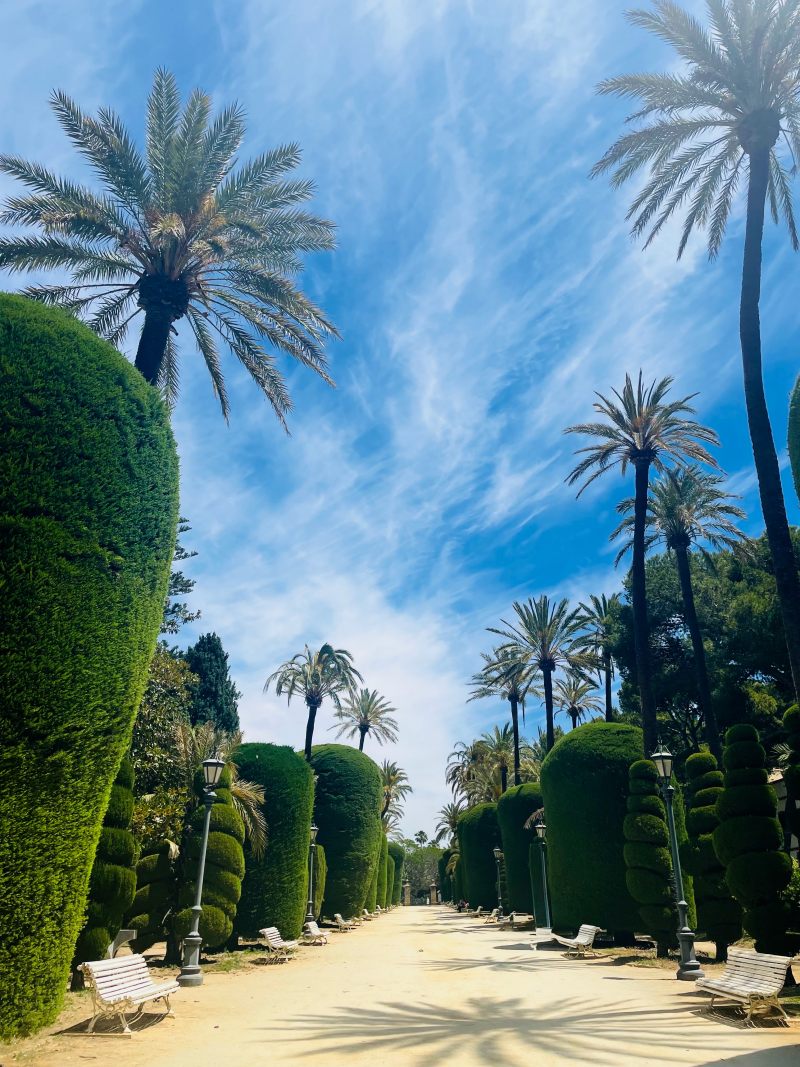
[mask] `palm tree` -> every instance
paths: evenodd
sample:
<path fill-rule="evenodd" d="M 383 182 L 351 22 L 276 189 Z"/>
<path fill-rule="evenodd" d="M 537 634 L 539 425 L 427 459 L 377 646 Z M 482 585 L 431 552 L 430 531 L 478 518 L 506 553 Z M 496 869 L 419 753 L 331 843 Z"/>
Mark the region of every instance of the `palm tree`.
<path fill-rule="evenodd" d="M 563 711 L 570 716 L 573 730 L 590 713 L 602 710 L 602 704 L 599 698 L 593 695 L 595 687 L 585 676 L 569 671 L 566 676 L 557 680 L 554 689 L 554 699 L 559 711 Z"/>
<path fill-rule="evenodd" d="M 499 773 L 500 777 L 500 793 L 505 793 L 508 782 L 508 771 L 515 767 L 515 748 L 513 731 L 510 725 L 506 723 L 502 727 L 494 726 L 491 732 L 482 733 L 480 740 L 483 746 L 483 763 L 491 775 Z"/>
<path fill-rule="evenodd" d="M 583 480 L 578 496 L 598 477 L 617 466 L 624 476 L 631 464 L 635 470 L 635 486 L 632 588 L 635 651 L 644 736 L 645 753 L 654 752 L 657 742 L 657 723 L 651 683 L 645 576 L 645 531 L 650 469 L 662 472 L 668 459 L 684 467 L 689 460 L 717 465 L 703 444 L 719 444 L 715 431 L 683 416 L 694 413 L 688 402 L 692 395 L 673 401 L 666 400 L 673 378 L 665 377 L 645 388 L 640 370 L 636 389 L 627 373 L 622 394 L 613 389 L 614 401 L 598 393 L 594 408 L 606 421 L 572 426 L 564 432 L 581 434 L 600 440 L 576 451 L 584 456 L 567 478 L 570 485 Z"/>
<path fill-rule="evenodd" d="M 618 593 L 608 597 L 604 593 L 599 596 L 591 594 L 588 604 L 581 603 L 578 608 L 583 614 L 583 623 L 590 635 L 593 649 L 601 667 L 604 678 L 605 708 L 605 721 L 613 722 L 612 691 L 612 683 L 614 668 L 611 650 L 611 639 L 610 630 L 612 615 L 621 602 Z"/>
<path fill-rule="evenodd" d="M 761 288 L 763 230 L 766 200 L 776 224 L 782 215 L 794 250 L 799 244 L 792 204 L 790 179 L 800 158 L 800 13 L 796 0 L 707 0 L 709 30 L 672 0 L 655 0 L 653 11 L 632 11 L 629 20 L 672 45 L 685 64 L 684 73 L 626 75 L 600 83 L 599 92 L 635 99 L 642 104 L 633 117 L 645 123 L 617 140 L 594 168 L 593 175 L 612 171 L 612 184 L 619 186 L 645 166 L 649 168 L 648 178 L 629 209 L 634 235 L 650 242 L 676 212 L 685 211 L 679 258 L 693 229 L 707 229 L 709 257 L 714 259 L 719 251 L 740 182 L 747 184 L 746 218 L 739 319 L 746 408 L 764 519 L 773 562 L 795 691 L 800 699 L 800 583 L 785 508 L 778 460 L 764 391 L 759 307 Z M 792 162 L 786 170 L 779 147 L 782 138 Z"/>
<path fill-rule="evenodd" d="M 283 424 L 292 403 L 270 348 L 299 360 L 329 382 L 323 345 L 336 329 L 290 279 L 302 268 L 300 254 L 333 248 L 333 225 L 299 208 L 313 194 L 312 182 L 284 177 L 301 161 L 298 145 L 290 144 L 266 152 L 236 168 L 236 156 L 245 134 L 244 109 L 233 103 L 211 120 L 211 99 L 196 89 L 183 109 L 174 75 L 157 70 L 147 106 L 146 149 L 143 155 L 117 115 L 106 107 L 90 118 L 63 91 L 52 94 L 51 107 L 64 131 L 102 183 L 98 193 L 60 177 L 38 164 L 10 155 L 0 156 L 0 170 L 20 180 L 31 192 L 8 200 L 0 222 L 37 227 L 39 234 L 0 238 L 0 267 L 13 271 L 61 270 L 70 274 L 67 284 L 35 285 L 25 290 L 29 296 L 70 309 L 103 337 L 120 347 L 134 318 L 144 313 L 135 364 L 147 381 L 162 388 L 170 405 L 177 398 L 179 377 L 174 325 L 185 317 L 211 377 L 214 391 L 227 420 L 229 405 L 217 347 L 220 341 L 231 351 L 258 385 Z"/>
<path fill-rule="evenodd" d="M 483 745 L 481 741 L 473 741 L 468 743 L 458 742 L 449 756 L 446 771 L 446 782 L 452 789 L 455 795 L 467 795 L 469 783 L 478 771 L 483 761 L 484 756 Z"/>
<path fill-rule="evenodd" d="M 732 502 L 737 498 L 723 492 L 723 478 L 694 466 L 668 471 L 650 489 L 645 549 L 662 543 L 674 557 L 680 583 L 686 623 L 691 637 L 698 683 L 699 704 L 704 720 L 706 741 L 721 765 L 722 751 L 707 669 L 704 644 L 695 606 L 689 555 L 692 546 L 696 546 L 704 556 L 710 559 L 705 546 L 709 545 L 715 549 L 740 547 L 747 537 L 731 520 L 745 518 L 745 513 Z M 630 535 L 633 524 L 632 514 L 634 502 L 626 499 L 617 508 L 626 517 L 612 535 L 612 539 L 621 534 Z M 629 537 L 617 557 L 617 563 L 632 545 Z"/>
<path fill-rule="evenodd" d="M 303 695 L 308 711 L 305 741 L 305 758 L 310 761 L 316 714 L 326 696 L 330 696 L 337 709 L 341 707 L 340 694 L 344 691 L 352 696 L 356 681 L 363 681 L 362 677 L 353 664 L 353 657 L 347 650 L 334 648 L 326 643 L 315 653 L 306 645 L 303 653 L 299 653 L 283 664 L 267 679 L 264 688 L 265 693 L 269 691 L 271 683 L 275 682 L 275 693 L 279 696 L 286 692 L 288 703 L 295 694 Z"/>
<path fill-rule="evenodd" d="M 554 746 L 553 674 L 559 669 L 582 669 L 588 666 L 590 661 L 581 632 L 583 624 L 579 610 L 570 610 L 566 599 L 551 602 L 545 594 L 524 603 L 515 602 L 512 607 L 516 615 L 515 625 L 501 620 L 505 629 L 490 628 L 490 632 L 497 634 L 505 640 L 504 651 L 520 657 L 526 664 L 530 673 L 541 672 L 543 681 L 548 751 Z"/>
<path fill-rule="evenodd" d="M 514 746 L 514 785 L 520 785 L 520 764 L 519 711 L 521 707 L 524 718 L 525 701 L 533 682 L 533 676 L 518 649 L 514 647 L 509 649 L 495 648 L 491 654 L 481 653 L 485 665 L 470 681 L 474 691 L 468 700 L 499 696 L 509 701 L 512 725 Z M 534 690 L 535 695 L 541 696 L 538 690 Z"/>
<path fill-rule="evenodd" d="M 547 744 L 547 738 L 546 731 L 543 731 L 541 727 L 537 727 L 537 738 L 529 743 L 530 759 L 531 765 L 540 768 L 546 757 L 549 750 Z M 564 737 L 564 729 L 559 725 L 555 725 L 554 730 L 554 740 L 556 743 Z M 538 780 L 539 774 L 532 775 L 532 780 Z"/>
<path fill-rule="evenodd" d="M 381 816 L 384 820 L 393 819 L 399 819 L 402 814 L 402 805 L 406 796 L 413 791 L 405 771 L 400 768 L 395 762 L 384 760 L 380 768 L 382 783 L 383 796 Z"/>
<path fill-rule="evenodd" d="M 447 803 L 439 810 L 434 841 L 439 846 L 445 839 L 451 847 L 456 838 L 458 818 L 466 808 L 459 800 L 454 803 Z"/>
<path fill-rule="evenodd" d="M 364 688 L 347 698 L 343 705 L 336 710 L 335 717 L 339 725 L 337 739 L 343 736 L 350 738 L 359 737 L 359 751 L 363 751 L 366 734 L 373 734 L 378 744 L 382 745 L 385 741 L 396 742 L 398 725 L 391 713 L 397 710 L 389 705 L 388 701 L 377 692 Z M 331 729 L 337 728 L 335 724 Z"/>

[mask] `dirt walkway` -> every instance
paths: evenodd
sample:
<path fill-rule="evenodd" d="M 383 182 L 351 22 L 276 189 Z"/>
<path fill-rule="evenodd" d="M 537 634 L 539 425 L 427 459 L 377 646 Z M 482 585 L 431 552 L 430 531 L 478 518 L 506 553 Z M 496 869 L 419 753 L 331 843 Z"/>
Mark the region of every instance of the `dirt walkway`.
<path fill-rule="evenodd" d="M 640 1063 L 743 1067 L 799 1067 L 800 1027 L 747 1029 L 731 1020 L 698 1015 L 698 1007 L 708 1000 L 664 971 L 597 961 L 573 962 L 552 951 L 531 952 L 527 934 L 493 928 L 444 908 L 403 908 L 351 933 L 333 934 L 327 948 L 305 948 L 291 964 L 209 975 L 203 988 L 179 993 L 173 1000 L 177 1018 L 158 1020 L 156 1007 L 132 1038 L 64 1032 L 65 1026 L 88 1018 L 85 999 L 59 1024 L 61 1032 L 0 1051 L 0 1067 L 21 1063 L 33 1067 L 107 1067 L 206 1067 L 236 1063 L 256 1067 L 308 1064 L 318 1067 L 441 1067 L 518 1067 L 595 1064 L 623 1067 Z"/>

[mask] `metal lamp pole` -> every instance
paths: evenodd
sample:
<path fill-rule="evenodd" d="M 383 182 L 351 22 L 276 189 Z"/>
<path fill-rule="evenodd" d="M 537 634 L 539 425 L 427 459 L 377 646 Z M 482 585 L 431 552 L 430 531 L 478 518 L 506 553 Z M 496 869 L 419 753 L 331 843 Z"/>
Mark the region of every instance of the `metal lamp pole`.
<path fill-rule="evenodd" d="M 677 936 L 680 949 L 680 960 L 676 974 L 677 980 L 694 981 L 705 976 L 695 956 L 694 947 L 695 934 L 688 926 L 688 905 L 685 899 L 673 807 L 674 787 L 671 783 L 673 756 L 664 748 L 650 756 L 658 771 L 661 790 L 666 804 L 673 866 L 674 882 L 678 920 Z"/>
<path fill-rule="evenodd" d="M 316 847 L 316 840 L 318 832 L 318 827 L 313 823 L 310 828 L 309 868 L 309 884 L 307 908 L 307 913 L 305 919 L 306 923 L 315 921 L 314 908 L 313 876 L 314 858 Z"/>
<path fill-rule="evenodd" d="M 205 815 L 196 882 L 195 902 L 192 908 L 192 923 L 190 931 L 183 941 L 183 964 L 177 980 L 181 987 L 191 987 L 203 984 L 203 976 L 200 964 L 200 957 L 202 946 L 202 938 L 199 932 L 199 925 L 202 912 L 202 894 L 211 812 L 216 796 L 215 791 L 225 766 L 225 762 L 216 758 L 203 761 Z"/>
<path fill-rule="evenodd" d="M 503 858 L 503 851 L 499 848 L 494 848 L 493 852 L 496 863 L 497 871 L 497 886 L 498 908 L 498 917 L 502 917 L 503 913 L 503 905 L 501 893 L 501 872 L 500 865 Z"/>
<path fill-rule="evenodd" d="M 546 825 L 543 820 L 535 824 L 537 837 L 540 843 L 540 857 L 542 881 L 545 919 L 545 929 L 551 929 L 551 921 L 548 890 L 547 880 L 546 859 Z"/>

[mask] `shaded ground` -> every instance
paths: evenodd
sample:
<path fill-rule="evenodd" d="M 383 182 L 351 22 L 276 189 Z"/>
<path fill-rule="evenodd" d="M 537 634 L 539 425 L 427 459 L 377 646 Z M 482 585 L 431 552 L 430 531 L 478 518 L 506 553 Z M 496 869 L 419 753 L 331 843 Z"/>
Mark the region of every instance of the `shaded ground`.
<path fill-rule="evenodd" d="M 405 1067 L 518 1067 L 591 1064 L 625 1067 L 643 1062 L 699 1067 L 798 1067 L 800 1063 L 800 1019 L 789 1029 L 773 1026 L 745 1029 L 732 1012 L 718 1017 L 699 1013 L 709 999 L 674 979 L 672 969 L 626 965 L 607 958 L 584 962 L 567 960 L 552 950 L 530 951 L 528 934 L 500 930 L 442 908 L 401 908 L 351 933 L 333 934 L 327 948 L 304 948 L 295 960 L 284 966 L 247 966 L 238 970 L 215 969 L 200 989 L 179 992 L 173 999 L 176 1019 L 161 1019 L 158 1006 L 144 1016 L 131 1039 L 104 1034 L 90 1038 L 81 1032 L 90 1013 L 88 996 L 76 997 L 52 1034 L 0 1048 L 0 1067 L 16 1064 L 40 1067 L 114 1064 L 119 1067 L 201 1067 L 213 1063 L 247 1063 L 253 1067 L 309 1063 L 317 1067 L 373 1065 Z"/>

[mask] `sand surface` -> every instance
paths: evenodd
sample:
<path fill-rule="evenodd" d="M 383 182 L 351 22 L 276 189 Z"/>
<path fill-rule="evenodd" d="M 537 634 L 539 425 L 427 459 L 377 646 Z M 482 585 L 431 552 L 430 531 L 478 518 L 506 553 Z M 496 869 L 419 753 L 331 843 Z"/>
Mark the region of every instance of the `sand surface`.
<path fill-rule="evenodd" d="M 552 950 L 531 951 L 529 934 L 498 929 L 444 908 L 401 908 L 350 933 L 331 934 L 328 947 L 304 948 L 290 964 L 256 967 L 240 973 L 210 974 L 201 989 L 180 991 L 174 998 L 175 1019 L 159 1018 L 159 1006 L 150 1009 L 131 1039 L 102 1033 L 90 1038 L 76 1031 L 88 1018 L 88 1001 L 82 997 L 48 1034 L 0 1050 L 0 1067 L 19 1064 L 41 1067 L 218 1067 L 222 1065 L 344 1067 L 542 1067 L 589 1064 L 623 1067 L 641 1063 L 745 1067 L 800 1067 L 800 1025 L 746 1029 L 731 1016 L 719 1018 L 698 1014 L 708 998 L 674 979 L 671 971 L 622 965 L 605 960 L 573 961 Z"/>

